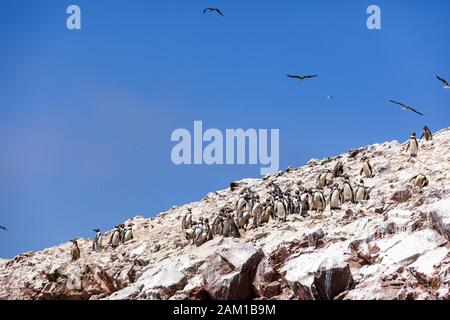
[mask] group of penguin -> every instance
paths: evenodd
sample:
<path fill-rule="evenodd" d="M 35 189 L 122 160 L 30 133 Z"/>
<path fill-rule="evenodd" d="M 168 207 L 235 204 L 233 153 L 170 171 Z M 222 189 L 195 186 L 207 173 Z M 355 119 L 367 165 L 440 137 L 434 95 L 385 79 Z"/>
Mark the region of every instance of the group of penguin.
<path fill-rule="evenodd" d="M 116 226 L 112 233 L 108 244 L 113 248 L 118 247 L 121 243 L 123 244 L 133 239 L 133 225 L 129 223 L 126 227 L 124 223 Z M 96 234 L 92 244 L 92 251 L 96 252 L 102 250 L 103 235 L 100 229 L 95 229 L 93 230 Z M 80 249 L 78 245 L 77 239 L 71 240 L 72 243 L 71 252 L 72 261 L 75 261 L 79 259 L 81 255 Z"/>
<path fill-rule="evenodd" d="M 192 209 L 188 208 L 182 220 L 182 226 L 186 239 L 197 246 L 201 246 L 208 241 L 212 240 L 215 235 L 237 238 L 241 237 L 240 230 L 254 229 L 268 223 L 271 219 L 286 222 L 287 216 L 295 214 L 308 217 L 310 211 L 324 212 L 328 204 L 331 211 L 341 209 L 342 204 L 348 202 L 356 204 L 370 199 L 370 191 L 362 179 L 353 187 L 348 175 L 344 174 L 344 168 L 343 163 L 339 161 L 332 170 L 327 169 L 320 173 L 316 181 L 316 188 L 310 189 L 303 187 L 301 180 L 297 184 L 298 188 L 293 195 L 291 190 L 283 192 L 279 186 L 273 182 L 268 183 L 268 198 L 262 203 L 259 195 L 254 193 L 250 188 L 245 188 L 240 192 L 239 197 L 233 208 L 226 206 L 221 209 L 210 227 L 208 218 L 200 218 L 199 221 L 194 221 L 192 215 Z M 406 143 L 406 152 L 410 158 L 416 158 L 419 151 L 419 144 L 416 133 L 412 133 L 410 138 Z M 359 174 L 364 178 L 371 178 L 375 176 L 370 160 L 365 156 L 361 158 L 362 165 Z M 412 185 L 421 189 L 429 185 L 429 179 L 423 174 L 418 174 L 409 180 Z M 427 141 L 431 141 L 433 136 L 429 128 L 425 126 L 421 138 Z M 327 198 L 324 193 L 325 187 L 330 190 Z M 342 179 L 341 187 L 337 182 L 333 179 Z"/>

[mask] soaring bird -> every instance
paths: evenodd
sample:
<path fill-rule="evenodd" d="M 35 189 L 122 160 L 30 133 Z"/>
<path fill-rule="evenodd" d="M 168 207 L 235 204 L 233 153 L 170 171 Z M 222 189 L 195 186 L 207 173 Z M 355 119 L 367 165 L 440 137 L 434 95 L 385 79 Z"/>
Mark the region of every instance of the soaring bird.
<path fill-rule="evenodd" d="M 444 85 L 443 84 L 444 89 L 450 89 L 450 86 L 448 82 L 446 82 L 448 81 L 438 76 L 436 76 L 438 80 L 442 82 Z"/>
<path fill-rule="evenodd" d="M 304 76 L 292 75 L 287 75 L 287 77 L 295 79 L 299 79 L 297 80 L 302 81 L 306 79 L 309 79 L 317 77 L 319 75 L 308 75 Z"/>
<path fill-rule="evenodd" d="M 408 110 L 418 114 L 422 116 L 424 116 L 423 114 L 412 108 L 402 103 L 391 100 L 389 101 L 393 103 L 401 106 L 403 110 Z"/>
<path fill-rule="evenodd" d="M 5 231 L 8 231 L 6 227 L 0 226 L 0 230 L 1 229 Z"/>
<path fill-rule="evenodd" d="M 208 12 L 216 12 L 222 16 L 224 16 L 221 11 L 217 8 L 206 8 L 205 10 L 204 8 L 203 14 L 206 14 Z"/>

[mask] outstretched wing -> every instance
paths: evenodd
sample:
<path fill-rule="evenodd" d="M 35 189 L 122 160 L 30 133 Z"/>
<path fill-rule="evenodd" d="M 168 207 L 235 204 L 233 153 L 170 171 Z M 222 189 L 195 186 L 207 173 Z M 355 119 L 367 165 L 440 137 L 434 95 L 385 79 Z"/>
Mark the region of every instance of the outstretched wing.
<path fill-rule="evenodd" d="M 214 10 L 222 16 L 224 16 L 220 10 L 218 9 L 216 9 Z"/>
<path fill-rule="evenodd" d="M 447 82 L 448 81 L 438 76 L 436 76 L 438 80 L 439 80 L 445 84 L 443 85 L 449 86 L 449 83 Z"/>
<path fill-rule="evenodd" d="M 295 79 L 301 79 L 301 77 L 300 76 L 292 75 L 287 75 L 287 77 Z"/>
<path fill-rule="evenodd" d="M 305 76 L 304 78 L 309 79 L 317 77 L 319 75 L 307 75 L 309 76 Z"/>
<path fill-rule="evenodd" d="M 7 231 L 7 228 L 2 226 L 0 226 L 0 229 Z"/>
<path fill-rule="evenodd" d="M 391 102 L 398 105 L 402 106 L 404 108 L 409 108 L 409 107 L 402 103 L 392 100 L 389 101 Z"/>
<path fill-rule="evenodd" d="M 203 10 L 203 14 L 207 14 L 206 13 L 209 9 L 210 8 L 206 8 Z"/>
<path fill-rule="evenodd" d="M 423 114 L 413 108 L 409 107 L 407 107 L 407 109 L 418 114 L 422 116 L 425 116 Z"/>

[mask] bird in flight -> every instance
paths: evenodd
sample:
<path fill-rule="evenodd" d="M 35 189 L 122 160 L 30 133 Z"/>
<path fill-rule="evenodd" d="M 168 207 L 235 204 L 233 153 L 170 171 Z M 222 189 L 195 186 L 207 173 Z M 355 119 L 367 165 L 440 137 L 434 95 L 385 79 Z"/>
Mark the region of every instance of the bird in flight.
<path fill-rule="evenodd" d="M 448 81 L 438 76 L 436 76 L 438 80 L 442 82 L 444 85 L 443 84 L 444 89 L 450 89 L 450 86 L 448 82 L 446 82 Z"/>
<path fill-rule="evenodd" d="M 6 227 L 0 226 L 0 230 L 1 229 L 5 231 L 8 231 Z"/>
<path fill-rule="evenodd" d="M 309 79 L 317 77 L 319 75 L 308 75 L 304 76 L 292 75 L 287 75 L 287 77 L 299 80 L 300 81 L 302 81 L 306 79 Z"/>
<path fill-rule="evenodd" d="M 410 107 L 402 103 L 391 100 L 389 101 L 395 104 L 399 105 L 403 108 L 402 109 L 406 111 L 407 110 L 411 111 L 420 115 L 422 116 L 424 115 L 413 108 Z"/>
<path fill-rule="evenodd" d="M 203 14 L 206 14 L 208 12 L 216 12 L 222 16 L 224 16 L 221 11 L 217 8 L 206 8 L 205 10 L 204 8 Z"/>

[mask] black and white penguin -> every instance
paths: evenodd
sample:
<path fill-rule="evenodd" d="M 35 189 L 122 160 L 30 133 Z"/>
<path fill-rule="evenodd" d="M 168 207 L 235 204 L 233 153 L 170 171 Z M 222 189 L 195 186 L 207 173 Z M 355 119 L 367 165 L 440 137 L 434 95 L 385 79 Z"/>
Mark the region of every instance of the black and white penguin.
<path fill-rule="evenodd" d="M 326 202 L 323 191 L 319 189 L 313 191 L 312 205 L 311 209 L 316 211 L 317 212 L 322 212 L 325 210 L 326 206 Z"/>
<path fill-rule="evenodd" d="M 418 175 L 410 179 L 410 182 L 414 182 L 413 183 L 414 186 L 419 188 L 422 189 L 427 186 L 429 185 L 429 181 L 427 177 L 425 175 L 421 174 Z"/>
<path fill-rule="evenodd" d="M 212 240 L 213 237 L 212 232 L 210 228 L 208 219 L 206 217 L 203 222 L 203 225 L 201 229 L 196 229 L 201 231 L 196 231 L 195 236 L 195 240 L 194 238 L 195 243 L 197 246 L 201 246 L 202 245 L 208 241 Z"/>
<path fill-rule="evenodd" d="M 371 178 L 374 176 L 373 173 L 372 167 L 368 158 L 367 157 L 363 157 L 362 160 L 362 167 L 360 171 L 360 175 L 362 175 L 367 178 Z"/>
<path fill-rule="evenodd" d="M 214 235 L 223 235 L 223 231 L 225 218 L 225 213 L 222 208 L 219 213 L 219 214 L 214 220 L 211 228 Z"/>
<path fill-rule="evenodd" d="M 182 229 L 185 230 L 190 228 L 192 221 L 192 209 L 188 207 L 187 212 L 184 216 L 182 220 Z"/>
<path fill-rule="evenodd" d="M 344 202 L 346 202 L 350 201 L 351 203 L 355 203 L 355 196 L 353 188 L 351 185 L 350 181 L 348 176 L 345 176 L 345 180 L 341 190 L 341 192 L 343 196 Z"/>
<path fill-rule="evenodd" d="M 318 176 L 317 181 L 317 188 L 321 189 L 325 187 L 328 183 L 328 175 L 331 173 L 330 170 L 326 169 Z"/>
<path fill-rule="evenodd" d="M 274 214 L 276 218 L 284 222 L 286 221 L 287 215 L 287 210 L 286 205 L 282 198 L 278 197 L 280 196 L 275 196 L 274 210 Z"/>
<path fill-rule="evenodd" d="M 307 216 L 309 211 L 310 211 L 312 200 L 312 196 L 309 190 L 305 189 L 301 195 L 300 196 L 300 212 L 303 217 Z"/>
<path fill-rule="evenodd" d="M 195 231 L 197 227 L 197 223 L 196 221 L 192 221 L 191 226 L 190 228 L 185 230 L 185 234 L 186 240 L 191 241 L 191 240 L 193 241 Z"/>
<path fill-rule="evenodd" d="M 266 202 L 264 203 L 262 212 L 259 218 L 258 225 L 259 226 L 268 223 L 273 215 L 273 207 L 270 201 L 270 199 L 266 199 Z"/>
<path fill-rule="evenodd" d="M 130 224 L 125 228 L 124 228 L 122 240 L 122 243 L 125 243 L 133 239 L 133 235 L 132 224 Z"/>
<path fill-rule="evenodd" d="M 414 132 L 413 132 L 407 144 L 406 152 L 409 154 L 410 158 L 416 158 L 419 150 L 419 145 L 416 137 L 416 133 Z"/>
<path fill-rule="evenodd" d="M 333 169 L 332 173 L 333 177 L 338 178 L 336 177 L 341 177 L 344 173 L 344 167 L 342 162 L 340 160 L 335 166 Z"/>
<path fill-rule="evenodd" d="M 71 253 L 72 261 L 75 261 L 79 259 L 80 257 L 80 250 L 76 239 L 70 241 L 72 242 Z"/>
<path fill-rule="evenodd" d="M 355 200 L 357 203 L 363 201 L 369 200 L 370 198 L 369 193 L 369 189 L 364 185 L 364 181 L 362 178 L 360 181 L 360 185 L 357 187 L 355 195 Z"/>
<path fill-rule="evenodd" d="M 426 126 L 424 126 L 422 135 L 420 139 L 426 138 L 424 139 L 427 141 L 431 141 L 433 139 L 433 135 L 430 129 Z"/>
<path fill-rule="evenodd" d="M 114 248 L 118 247 L 121 241 L 122 237 L 122 233 L 121 226 L 117 225 L 119 226 L 116 226 L 111 236 L 109 244 Z"/>
<path fill-rule="evenodd" d="M 227 213 L 226 216 L 224 223 L 223 232 L 223 236 L 227 238 L 229 237 L 236 238 L 240 238 L 240 234 L 239 229 L 234 220 L 233 215 Z"/>
<path fill-rule="evenodd" d="M 99 251 L 102 247 L 102 240 L 103 236 L 100 230 L 101 229 L 95 229 L 93 230 L 96 234 L 96 235 L 93 241 L 92 251 Z"/>
<path fill-rule="evenodd" d="M 252 228 L 258 228 L 260 225 L 261 216 L 263 212 L 263 205 L 261 204 L 259 195 L 256 195 L 255 201 L 252 210 L 252 217 L 253 219 Z"/>
<path fill-rule="evenodd" d="M 339 187 L 336 183 L 333 187 L 329 196 L 330 210 L 340 210 L 341 208 L 341 206 L 344 201 L 343 196 Z"/>
<path fill-rule="evenodd" d="M 270 183 L 269 183 L 268 187 L 272 187 L 273 188 L 271 193 L 275 196 L 276 195 L 278 195 L 280 198 L 283 194 L 283 193 L 281 189 L 278 185 L 273 182 L 272 182 Z"/>

